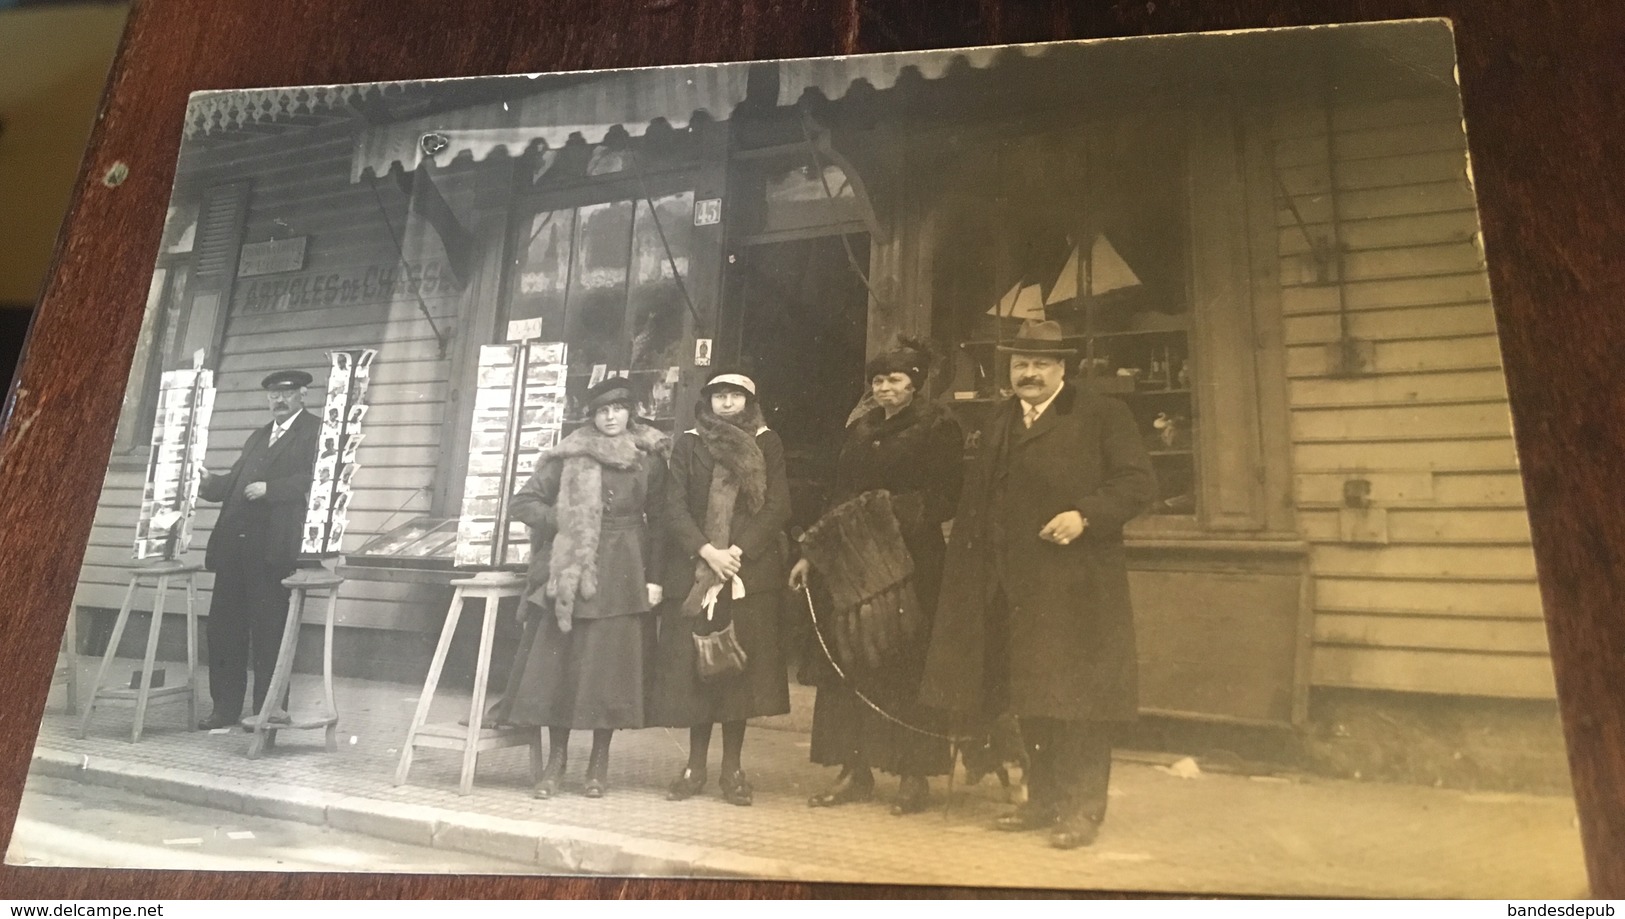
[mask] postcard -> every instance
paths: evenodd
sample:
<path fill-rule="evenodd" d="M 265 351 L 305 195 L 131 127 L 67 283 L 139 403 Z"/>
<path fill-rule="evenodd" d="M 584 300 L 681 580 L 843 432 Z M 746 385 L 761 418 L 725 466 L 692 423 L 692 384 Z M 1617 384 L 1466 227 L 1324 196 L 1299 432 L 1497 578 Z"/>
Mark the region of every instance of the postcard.
<path fill-rule="evenodd" d="M 346 655 L 340 706 L 356 739 L 337 755 L 288 735 L 273 756 L 245 759 L 245 741 L 154 714 L 132 745 L 128 707 L 98 706 L 83 727 L 53 696 L 37 734 L 34 767 L 88 805 L 110 787 L 213 804 L 212 826 L 319 794 L 329 823 L 362 828 L 405 801 L 488 873 L 625 874 L 1283 897 L 1532 899 L 1575 898 L 1587 884 L 1472 178 L 1450 22 L 1425 20 L 357 86 L 203 91 L 192 98 L 168 224 L 135 235 L 220 243 L 163 252 L 165 271 L 237 258 L 271 234 L 305 238 L 305 269 L 225 278 L 216 309 L 157 286 L 131 366 L 161 369 L 127 387 L 123 444 L 152 442 L 149 482 L 113 456 L 74 591 L 80 634 L 107 635 L 133 572 L 168 549 L 161 522 L 212 536 L 211 622 L 235 596 L 218 540 L 245 506 L 265 557 L 332 554 L 352 532 L 335 607 Z M 535 775 L 525 748 L 482 750 L 465 772 L 462 753 L 416 743 L 412 715 L 455 581 L 477 576 L 506 590 L 492 659 L 478 662 L 471 607 L 432 702 L 436 737 L 458 736 L 477 672 L 547 674 L 517 705 L 581 727 Z M 273 505 L 210 502 L 191 520 L 187 429 L 223 470 L 269 417 L 258 386 L 267 368 L 312 365 L 338 335 L 325 394 L 315 394 L 314 494 Z M 736 675 L 700 674 L 694 636 L 721 624 L 681 617 L 699 538 L 747 546 L 744 595 L 718 594 L 745 654 Z M 7 859 L 124 868 L 137 849 L 109 830 L 71 833 L 31 781 Z M 587 388 L 625 374 L 652 433 L 606 434 L 583 411 Z M 546 520 L 537 560 L 511 502 L 547 455 L 560 480 L 525 517 Z M 403 558 L 361 548 L 406 526 L 437 531 Z M 531 316 L 545 318 L 521 376 L 504 330 Z M 706 386 L 716 372 L 750 397 L 734 419 Z M 387 424 L 361 405 L 375 375 L 391 401 Z M 328 845 L 314 827 L 288 830 L 287 854 Z M 570 635 L 548 590 L 576 590 Z M 211 342 L 205 376 L 175 338 Z M 389 858 L 361 852 L 345 870 L 393 871 Z M 319 698 L 321 681 L 300 670 L 293 698 Z M 612 728 L 608 756 L 590 754 L 591 728 Z M 220 208 L 225 188 L 275 188 Z M 180 538 L 176 558 L 200 564 L 205 550 Z M 722 741 L 684 729 L 723 721 Z"/>

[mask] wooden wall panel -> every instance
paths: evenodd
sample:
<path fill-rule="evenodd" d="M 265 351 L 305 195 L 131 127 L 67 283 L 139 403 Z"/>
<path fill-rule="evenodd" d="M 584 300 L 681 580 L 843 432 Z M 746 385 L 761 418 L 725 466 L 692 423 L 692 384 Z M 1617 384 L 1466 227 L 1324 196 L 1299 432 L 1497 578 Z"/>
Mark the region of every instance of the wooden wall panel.
<path fill-rule="evenodd" d="M 1275 149 L 1280 188 L 1279 239 L 1287 315 L 1285 321 L 1300 533 L 1310 541 L 1316 603 L 1312 680 L 1317 685 L 1415 691 L 1551 697 L 1556 688 L 1542 680 L 1546 642 L 1525 608 L 1508 604 L 1514 591 L 1534 588 L 1535 562 L 1510 446 L 1510 412 L 1500 367 L 1495 316 L 1484 271 L 1459 115 L 1442 100 L 1278 112 Z M 1352 478 L 1369 482 L 1381 538 L 1351 543 L 1345 531 L 1343 485 Z M 1310 240 L 1329 238 L 1341 244 L 1340 284 L 1315 284 Z M 1344 334 L 1369 343 L 1373 365 L 1360 373 L 1341 373 L 1332 350 Z M 1441 473 L 1501 468 L 1501 480 L 1440 484 Z M 1447 610 L 1437 608 L 1443 592 L 1462 588 Z M 1473 653 L 1482 653 L 1483 674 L 1469 672 Z"/>

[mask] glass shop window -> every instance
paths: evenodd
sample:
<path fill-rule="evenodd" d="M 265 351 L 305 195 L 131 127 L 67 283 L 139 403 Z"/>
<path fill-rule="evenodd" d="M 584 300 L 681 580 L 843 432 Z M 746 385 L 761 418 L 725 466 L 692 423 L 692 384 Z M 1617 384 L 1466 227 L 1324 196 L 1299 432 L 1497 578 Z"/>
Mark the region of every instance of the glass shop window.
<path fill-rule="evenodd" d="M 514 320 L 542 318 L 544 340 L 563 340 L 568 346 L 566 430 L 585 422 L 580 406 L 588 387 L 609 375 L 628 376 L 637 395 L 639 415 L 669 430 L 675 417 L 673 401 L 684 347 L 690 306 L 684 288 L 689 273 L 690 233 L 693 223 L 693 192 L 686 191 L 653 198 L 605 202 L 539 212 L 529 221 L 527 238 L 521 241 L 507 312 L 497 327 Z"/>
<path fill-rule="evenodd" d="M 789 238 L 827 231 L 831 228 L 862 225 L 863 213 L 857 190 L 840 166 L 807 152 L 743 159 L 735 170 L 737 189 L 732 196 L 734 232 L 737 236 L 761 239 Z"/>
<path fill-rule="evenodd" d="M 1160 492 L 1150 513 L 1165 516 L 1196 516 L 1200 473 L 1195 445 L 1200 429 L 1193 393 L 1201 373 L 1192 348 L 1182 159 L 1179 143 L 1147 142 L 1126 131 L 1120 138 L 1095 136 L 1069 146 L 1064 138 L 1042 138 L 990 152 L 983 182 L 966 184 L 938 242 L 934 265 L 934 335 L 957 344 L 947 398 L 967 415 L 986 410 L 1011 395 L 1008 360 L 995 349 L 1027 320 L 1055 320 L 1079 355 L 1067 371 L 1072 382 L 1123 401 L 1131 409 L 1156 471 Z"/>

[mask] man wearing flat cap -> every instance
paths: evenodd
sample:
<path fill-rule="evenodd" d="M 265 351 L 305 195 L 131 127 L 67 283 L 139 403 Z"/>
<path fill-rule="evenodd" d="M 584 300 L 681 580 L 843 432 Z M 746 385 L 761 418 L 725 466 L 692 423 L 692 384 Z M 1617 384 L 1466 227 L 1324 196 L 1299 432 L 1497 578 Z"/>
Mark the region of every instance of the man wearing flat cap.
<path fill-rule="evenodd" d="M 317 450 L 320 419 L 304 410 L 306 387 L 313 381 L 310 374 L 295 369 L 270 373 L 262 381 L 273 420 L 250 434 L 230 472 L 223 474 L 204 473 L 199 492 L 202 499 L 223 504 L 206 548 L 206 568 L 216 574 L 206 630 L 212 714 L 198 726 L 205 731 L 237 724 L 242 716 L 250 658 L 254 673 L 253 712 L 261 711 L 281 641 L 289 593 L 280 582 L 294 571 Z"/>
<path fill-rule="evenodd" d="M 1005 712 L 1017 716 L 1029 757 L 1028 802 L 994 823 L 999 830 L 1047 832 L 1052 845 L 1066 850 L 1092 844 L 1105 815 L 1114 729 L 1135 718 L 1138 703 L 1135 640 L 1122 536 L 1122 526 L 1147 508 L 1157 490 L 1149 459 L 1131 413 L 1121 401 L 1094 394 L 1065 379 L 1066 362 L 1076 355 L 1055 321 L 1029 322 L 1000 351 L 1009 355 L 1013 398 L 995 407 L 978 440 L 978 453 L 969 465 L 945 563 L 945 572 L 919 699 L 971 723 L 985 723 Z"/>

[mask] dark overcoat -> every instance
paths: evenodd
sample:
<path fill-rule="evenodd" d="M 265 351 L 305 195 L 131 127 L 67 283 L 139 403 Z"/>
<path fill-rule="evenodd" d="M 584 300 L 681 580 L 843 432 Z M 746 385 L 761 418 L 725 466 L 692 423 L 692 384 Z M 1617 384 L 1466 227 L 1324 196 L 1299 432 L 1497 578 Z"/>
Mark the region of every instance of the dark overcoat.
<path fill-rule="evenodd" d="M 865 413 L 850 425 L 838 462 L 832 506 L 874 489 L 891 493 L 902 539 L 914 568 L 913 587 L 928 628 L 937 603 L 944 556 L 942 523 L 953 516 L 959 498 L 964 442 L 960 427 L 946 409 L 918 398 L 889 419 L 880 407 Z M 893 649 L 882 667 L 873 670 L 845 662 L 846 679 L 837 674 L 820 647 L 809 648 L 811 665 L 803 674 L 817 684 L 809 757 L 817 764 L 847 766 L 856 758 L 883 771 L 901 775 L 943 775 L 951 772 L 954 756 L 947 740 L 898 725 L 871 710 L 855 693 L 855 689 L 893 717 L 925 731 L 942 731 L 941 714 L 916 704 L 929 636 L 928 632 Z M 830 574 L 815 569 L 814 588 L 819 604 L 826 602 L 817 580 Z"/>
<path fill-rule="evenodd" d="M 990 696 L 985 653 L 990 637 L 988 616 L 1000 588 L 1007 599 L 1008 691 L 1005 711 L 1018 716 L 1041 716 L 1073 721 L 1131 720 L 1137 712 L 1137 668 L 1134 631 L 1122 536 L 1123 525 L 1147 508 L 1157 492 L 1150 461 L 1131 413 L 1122 402 L 1083 391 L 1069 382 L 1030 429 L 1023 426 L 1019 398 L 998 406 L 978 437 L 978 450 L 969 467 L 946 558 L 944 578 L 921 690 L 921 702 L 972 720 L 1000 714 Z M 1071 510 L 1079 511 L 1088 523 L 1082 537 L 1065 546 L 1042 540 L 1038 533 L 1056 515 Z"/>
<path fill-rule="evenodd" d="M 666 463 L 658 453 L 638 452 L 634 469 L 601 468 L 600 530 L 596 554 L 597 592 L 592 598 L 577 597 L 571 615 L 573 619 L 594 619 L 649 612 L 647 584 L 658 582 L 663 545 L 658 538 L 666 478 Z M 510 499 L 510 518 L 528 526 L 531 542 L 526 600 L 551 610 L 553 603 L 544 594 L 549 580 L 553 543 L 559 532 L 561 517 L 569 512 L 558 507 L 565 460 L 557 456 L 544 456 L 526 485 Z"/>
<path fill-rule="evenodd" d="M 766 468 L 766 490 L 761 508 L 753 515 L 742 500 L 736 501 L 729 527 L 730 541 L 743 552 L 739 576 L 748 594 L 783 590 L 787 575 L 785 527 L 790 517 L 790 500 L 783 443 L 776 431 L 763 427 L 754 435 Z M 667 555 L 663 585 L 666 597 L 681 602 L 693 587 L 699 550 L 710 542 L 702 530 L 716 462 L 699 434 L 691 430 L 676 437 L 672 448 L 665 528 L 671 551 Z"/>
<path fill-rule="evenodd" d="M 199 495 L 204 500 L 223 503 L 208 543 L 204 562 L 209 571 L 217 570 L 227 541 L 241 539 L 243 558 L 262 559 L 269 571 L 291 573 L 295 568 L 317 452 L 320 421 L 315 415 L 301 410 L 285 434 L 270 445 L 271 423 L 251 432 L 230 472 L 210 478 L 200 484 Z M 261 499 L 249 500 L 242 494 L 247 485 L 264 481 L 267 491 Z"/>

